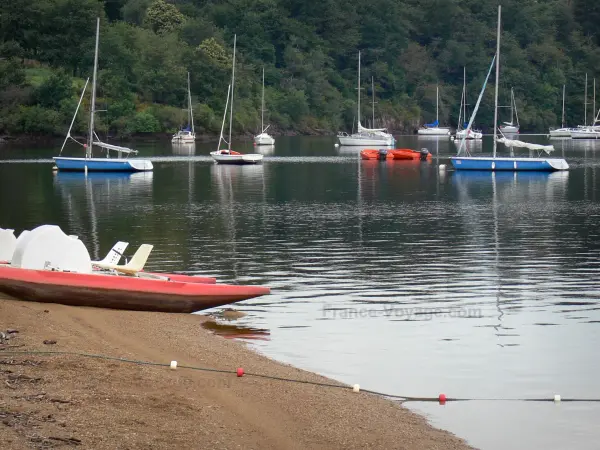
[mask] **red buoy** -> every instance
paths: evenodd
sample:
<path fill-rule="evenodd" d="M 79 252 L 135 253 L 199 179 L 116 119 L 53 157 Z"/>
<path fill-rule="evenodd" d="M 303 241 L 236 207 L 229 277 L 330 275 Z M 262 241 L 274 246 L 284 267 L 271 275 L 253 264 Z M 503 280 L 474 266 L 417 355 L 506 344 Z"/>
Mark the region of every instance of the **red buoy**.
<path fill-rule="evenodd" d="M 242 377 L 244 374 L 244 369 L 242 368 L 238 368 L 237 371 L 237 375 L 238 377 Z"/>
<path fill-rule="evenodd" d="M 445 404 L 446 400 L 446 395 L 442 393 L 442 394 L 439 395 L 439 403 L 441 404 Z"/>

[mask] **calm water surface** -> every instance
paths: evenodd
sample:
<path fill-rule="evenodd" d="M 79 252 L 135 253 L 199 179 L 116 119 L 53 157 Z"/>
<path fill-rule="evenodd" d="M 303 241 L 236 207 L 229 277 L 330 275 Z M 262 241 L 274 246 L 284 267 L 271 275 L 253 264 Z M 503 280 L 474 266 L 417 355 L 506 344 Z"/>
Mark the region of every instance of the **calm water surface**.
<path fill-rule="evenodd" d="M 398 395 L 435 397 L 442 392 L 451 397 L 486 399 L 554 398 L 600 398 L 600 301 L 600 230 L 600 142 L 555 141 L 556 154 L 566 157 L 572 169 L 566 173 L 460 173 L 437 170 L 457 148 L 447 139 L 422 139 L 398 136 L 398 147 L 427 148 L 435 155 L 431 163 L 360 161 L 357 148 L 334 148 L 334 138 L 278 138 L 276 147 L 261 150 L 266 154 L 263 165 L 239 167 L 216 166 L 207 155 L 214 143 L 172 147 L 170 143 L 138 145 L 141 155 L 153 158 L 155 173 L 126 175 L 52 173 L 50 159 L 61 145 L 50 148 L 0 146 L 0 226 L 20 230 L 54 222 L 69 233 L 79 235 L 95 258 L 103 257 L 117 240 L 128 240 L 130 255 L 142 242 L 155 244 L 148 269 L 211 275 L 223 282 L 270 285 L 272 295 L 240 303 L 237 307 L 249 314 L 240 323 L 262 339 L 249 340 L 261 353 L 366 388 Z M 433 424 L 449 430 L 483 449 L 598 448 L 600 404 L 591 402 L 558 404 L 516 401 L 469 401 L 446 403 L 406 403 L 411 408 L 426 415 Z M 492 144 L 487 136 L 483 144 L 468 144 L 472 154 L 489 153 Z M 524 141 L 547 142 L 543 136 L 523 136 Z M 247 152 L 253 147 L 248 141 L 237 143 Z"/>

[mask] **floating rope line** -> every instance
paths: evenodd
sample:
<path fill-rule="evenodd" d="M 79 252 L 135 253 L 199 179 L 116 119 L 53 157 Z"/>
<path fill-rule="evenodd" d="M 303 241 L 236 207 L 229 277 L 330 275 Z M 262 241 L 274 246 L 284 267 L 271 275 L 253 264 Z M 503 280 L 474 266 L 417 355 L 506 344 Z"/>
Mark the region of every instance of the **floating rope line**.
<path fill-rule="evenodd" d="M 441 394 L 437 397 L 420 397 L 390 394 L 372 390 L 364 389 L 360 389 L 358 385 L 350 386 L 341 384 L 327 383 L 273 376 L 264 374 L 245 372 L 241 369 L 233 370 L 209 368 L 196 366 L 180 365 L 178 367 L 184 369 L 217 373 L 236 374 L 241 377 L 240 372 L 244 375 L 273 380 L 348 390 L 360 391 L 371 394 L 398 400 L 403 403 L 406 402 L 438 402 L 442 404 L 448 402 L 471 401 L 511 401 L 534 402 L 600 402 L 600 398 L 562 398 L 556 394 L 553 398 L 451 398 Z M 161 363 L 117 357 L 105 355 L 65 351 L 4 351 L 0 350 L 0 357 L 3 355 L 28 355 L 51 356 L 61 355 L 70 356 L 76 356 L 97 359 L 109 360 L 141 365 L 160 367 L 172 367 L 172 365 L 167 363 Z"/>

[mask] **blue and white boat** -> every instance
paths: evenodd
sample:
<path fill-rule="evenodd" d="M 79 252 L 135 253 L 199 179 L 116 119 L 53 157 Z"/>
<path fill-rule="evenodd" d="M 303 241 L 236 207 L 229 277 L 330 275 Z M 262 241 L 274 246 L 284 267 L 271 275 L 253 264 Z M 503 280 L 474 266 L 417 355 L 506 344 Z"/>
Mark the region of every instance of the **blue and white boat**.
<path fill-rule="evenodd" d="M 94 131 L 95 102 L 96 98 L 96 82 L 98 58 L 99 30 L 100 21 L 97 17 L 97 22 L 94 65 L 90 114 L 90 123 L 87 142 L 83 144 L 73 139 L 70 133 L 88 84 L 89 78 L 86 82 L 79 100 L 79 102 L 61 149 L 58 156 L 53 158 L 57 169 L 65 171 L 76 171 L 89 172 L 87 171 L 130 172 L 149 171 L 153 170 L 152 162 L 146 159 L 133 158 L 129 159 L 128 155 L 133 154 L 137 154 L 137 151 L 132 149 L 102 142 L 98 137 Z M 69 138 L 83 146 L 85 150 L 85 157 L 62 157 L 61 155 L 66 143 Z M 106 157 L 95 158 L 91 155 L 94 147 L 95 146 L 106 151 Z M 110 158 L 110 151 L 114 151 L 118 154 L 118 158 Z"/>
<path fill-rule="evenodd" d="M 540 145 L 507 138 L 503 136 L 499 138 L 497 130 L 498 112 L 498 97 L 500 50 L 501 5 L 498 9 L 497 52 L 493 59 L 481 92 L 467 128 L 467 134 L 472 125 L 493 66 L 495 61 L 496 67 L 495 100 L 493 153 L 492 157 L 478 156 L 470 156 L 464 145 L 466 139 L 462 139 L 457 156 L 449 158 L 455 170 L 513 171 L 547 171 L 568 170 L 569 166 L 564 158 L 550 158 L 540 157 L 543 151 L 549 154 L 555 148 L 551 145 Z M 524 148 L 538 152 L 538 157 L 518 157 L 512 156 L 513 147 Z M 511 157 L 496 157 L 498 141 L 511 149 Z M 460 156 L 464 148 L 466 156 Z"/>

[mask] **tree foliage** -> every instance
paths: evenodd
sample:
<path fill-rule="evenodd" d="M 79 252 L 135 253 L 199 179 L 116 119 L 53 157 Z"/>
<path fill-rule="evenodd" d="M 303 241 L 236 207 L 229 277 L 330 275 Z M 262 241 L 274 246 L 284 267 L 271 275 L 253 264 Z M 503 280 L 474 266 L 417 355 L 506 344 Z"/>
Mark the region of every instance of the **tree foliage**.
<path fill-rule="evenodd" d="M 396 132 L 412 132 L 417 125 L 435 119 L 436 85 L 440 88 L 440 122 L 455 126 L 466 65 L 468 102 L 474 103 L 496 48 L 497 0 L 371 0 L 365 3 L 344 0 L 11 0 L 0 10 L 0 132 L 64 133 L 83 84 L 92 70 L 96 16 L 101 18 L 98 100 L 107 110 L 98 116 L 99 126 L 114 134 L 170 132 L 183 124 L 186 105 L 186 72 L 190 72 L 196 129 L 206 133 L 218 132 L 231 75 L 233 34 L 237 35 L 234 127 L 237 133 L 256 133 L 260 124 L 261 70 L 265 69 L 267 120 L 278 131 L 327 132 L 351 128 L 356 119 L 357 55 L 361 50 L 362 117 L 370 118 L 371 76 L 377 97 L 376 126 L 386 126 Z M 583 124 L 584 84 L 586 72 L 591 82 L 600 68 L 600 2 L 589 0 L 503 0 L 500 103 L 509 104 L 511 86 L 515 94 L 522 130 L 541 131 L 560 122 L 562 85 L 567 87 L 567 122 L 571 125 Z M 490 128 L 493 119 L 493 78 L 481 104 L 477 125 Z M 89 107 L 89 96 L 85 97 L 82 111 Z M 85 119 L 75 124 L 85 128 Z"/>

